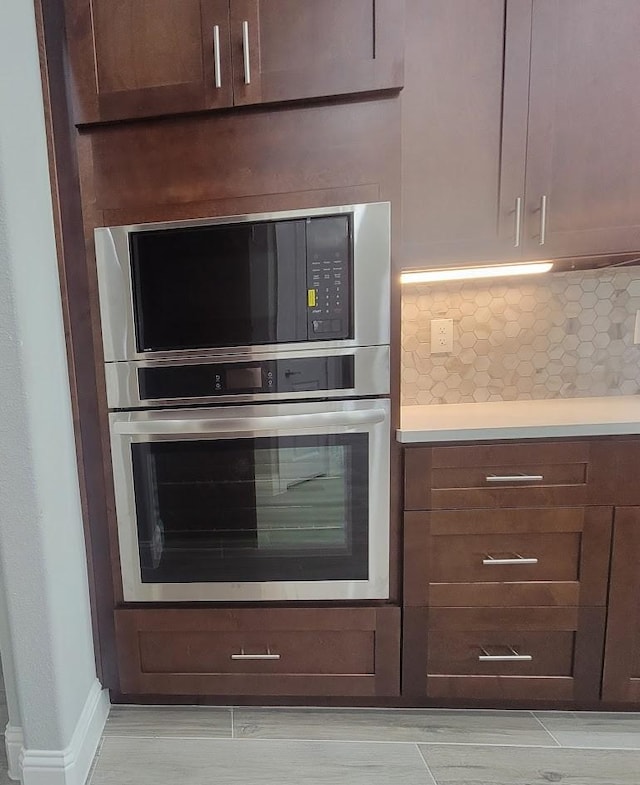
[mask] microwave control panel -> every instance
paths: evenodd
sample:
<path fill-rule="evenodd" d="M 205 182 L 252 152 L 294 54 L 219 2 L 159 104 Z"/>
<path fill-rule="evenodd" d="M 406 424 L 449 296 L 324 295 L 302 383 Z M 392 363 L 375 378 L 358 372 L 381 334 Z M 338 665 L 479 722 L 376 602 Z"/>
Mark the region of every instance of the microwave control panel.
<path fill-rule="evenodd" d="M 348 390 L 354 388 L 354 355 L 334 356 L 310 357 L 240 362 L 205 363 L 138 368 L 138 384 L 141 401 L 197 398 L 253 394 L 267 394 L 287 392 L 307 392 L 337 390 Z"/>
<path fill-rule="evenodd" d="M 351 333 L 351 225 L 349 216 L 342 215 L 323 218 L 313 218 L 307 220 L 307 282 L 308 336 L 309 340 L 333 340 L 353 337 Z"/>

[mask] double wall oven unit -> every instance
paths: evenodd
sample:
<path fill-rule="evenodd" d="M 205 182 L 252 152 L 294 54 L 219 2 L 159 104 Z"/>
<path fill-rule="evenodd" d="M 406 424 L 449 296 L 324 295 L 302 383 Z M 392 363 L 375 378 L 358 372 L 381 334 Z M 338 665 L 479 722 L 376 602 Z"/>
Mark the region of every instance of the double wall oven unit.
<path fill-rule="evenodd" d="M 241 601 L 387 599 L 389 591 L 389 350 L 390 208 L 388 202 L 300 211 L 97 229 L 96 246 L 120 557 L 125 601 Z"/>

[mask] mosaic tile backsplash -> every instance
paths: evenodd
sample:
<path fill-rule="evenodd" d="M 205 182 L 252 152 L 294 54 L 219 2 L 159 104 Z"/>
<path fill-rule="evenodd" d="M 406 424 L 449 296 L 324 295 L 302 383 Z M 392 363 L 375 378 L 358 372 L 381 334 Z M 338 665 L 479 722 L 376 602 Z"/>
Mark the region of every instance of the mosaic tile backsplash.
<path fill-rule="evenodd" d="M 450 284 L 408 285 L 403 290 L 402 342 L 402 401 L 403 405 L 477 402 L 640 394 L 640 347 L 633 344 L 636 311 L 640 309 L 640 267 L 548 274 L 528 279 L 499 279 Z M 454 346 L 451 354 L 431 353 L 430 321 L 435 318 L 454 319 Z"/>

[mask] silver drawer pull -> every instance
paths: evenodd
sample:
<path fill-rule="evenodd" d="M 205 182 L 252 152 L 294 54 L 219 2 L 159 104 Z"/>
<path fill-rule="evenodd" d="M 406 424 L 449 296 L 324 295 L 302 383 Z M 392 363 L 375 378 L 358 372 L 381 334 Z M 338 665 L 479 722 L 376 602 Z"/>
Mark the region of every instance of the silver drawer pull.
<path fill-rule="evenodd" d="M 271 653 L 269 649 L 267 653 L 251 654 L 245 654 L 243 649 L 240 654 L 232 654 L 231 657 L 232 660 L 280 660 L 281 656 L 280 654 Z"/>
<path fill-rule="evenodd" d="M 486 482 L 504 483 L 511 482 L 538 482 L 544 479 L 544 475 L 522 474 L 518 474 L 514 475 L 489 475 L 484 478 Z"/>
<path fill-rule="evenodd" d="M 532 655 L 520 655 L 511 645 L 506 647 L 513 653 L 504 655 L 490 655 L 485 648 L 480 647 L 482 654 L 478 656 L 478 661 L 489 662 L 519 662 L 532 661 Z"/>
<path fill-rule="evenodd" d="M 486 557 L 482 561 L 482 565 L 530 565 L 538 563 L 538 558 L 534 557 L 523 557 L 516 553 L 514 557 L 506 558 L 496 558 L 487 553 Z"/>

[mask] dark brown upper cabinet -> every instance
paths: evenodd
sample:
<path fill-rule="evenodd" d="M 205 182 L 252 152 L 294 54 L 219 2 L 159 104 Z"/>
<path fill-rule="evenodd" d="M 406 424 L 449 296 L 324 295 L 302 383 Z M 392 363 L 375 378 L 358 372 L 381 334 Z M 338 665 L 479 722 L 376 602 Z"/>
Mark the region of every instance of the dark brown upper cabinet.
<path fill-rule="evenodd" d="M 531 53 L 530 104 L 526 179 L 526 255 L 563 256 L 640 250 L 640 85 L 639 72 L 640 2 L 632 0 L 534 0 Z"/>
<path fill-rule="evenodd" d="M 65 0 L 70 59 L 70 85 L 77 124 L 174 114 L 241 105 L 308 99 L 403 87 L 403 0 L 206 0 Z"/>
<path fill-rule="evenodd" d="M 70 58 L 70 86 L 77 124 L 200 110 L 233 105 L 233 96 L 231 78 L 228 0 L 66 0 L 66 19 Z"/>
<path fill-rule="evenodd" d="M 412 267 L 469 260 L 508 258 L 519 253 L 516 223 L 523 227 L 531 7 L 531 0 L 407 0 L 407 25 L 405 59 L 405 85 L 402 95 L 402 265 Z"/>
<path fill-rule="evenodd" d="M 403 93 L 403 263 L 405 267 L 521 258 L 536 259 L 640 250 L 640 151 L 637 129 L 640 124 L 640 84 L 637 40 L 640 36 L 640 4 L 635 0 L 503 0 L 455 0 L 407 0 L 406 84 Z"/>
<path fill-rule="evenodd" d="M 236 105 L 304 99 L 402 87 L 403 81 L 403 46 L 404 28 L 403 3 L 396 0 L 259 0 L 230 0 L 231 21 L 234 100 Z"/>

